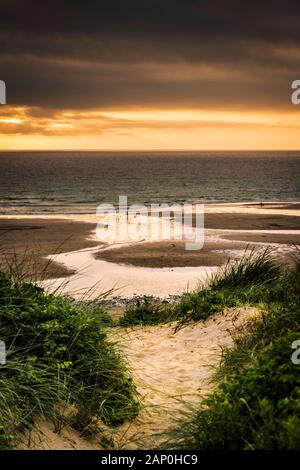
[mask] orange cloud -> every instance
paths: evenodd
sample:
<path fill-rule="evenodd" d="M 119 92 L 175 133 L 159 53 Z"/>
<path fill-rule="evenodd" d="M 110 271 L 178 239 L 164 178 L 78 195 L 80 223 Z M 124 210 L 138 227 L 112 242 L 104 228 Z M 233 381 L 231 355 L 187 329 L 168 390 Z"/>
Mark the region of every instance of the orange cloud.
<path fill-rule="evenodd" d="M 239 112 L 200 110 L 159 110 L 150 109 L 121 111 L 113 110 L 52 110 L 35 107 L 14 107 L 4 106 L 0 111 L 0 145 L 2 149 L 127 149 L 259 149 L 300 149 L 300 112 L 294 108 L 289 112 L 261 111 L 253 112 Z"/>

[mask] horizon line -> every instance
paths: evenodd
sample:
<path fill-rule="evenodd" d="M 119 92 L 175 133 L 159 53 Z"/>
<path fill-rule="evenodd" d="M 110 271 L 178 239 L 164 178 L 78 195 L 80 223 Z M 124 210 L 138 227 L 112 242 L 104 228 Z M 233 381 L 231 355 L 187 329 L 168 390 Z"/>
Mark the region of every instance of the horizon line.
<path fill-rule="evenodd" d="M 140 149 L 136 148 L 130 149 L 74 149 L 47 149 L 0 149 L 0 153 L 3 152 L 125 152 L 188 152 L 300 152 L 300 148 L 298 149 L 161 149 L 157 148 L 153 149 Z"/>

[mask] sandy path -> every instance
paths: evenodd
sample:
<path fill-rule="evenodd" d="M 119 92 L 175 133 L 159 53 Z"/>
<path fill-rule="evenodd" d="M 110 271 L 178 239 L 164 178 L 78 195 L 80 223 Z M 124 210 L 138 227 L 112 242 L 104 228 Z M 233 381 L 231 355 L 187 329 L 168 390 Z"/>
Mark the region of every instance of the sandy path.
<path fill-rule="evenodd" d="M 200 399 L 211 387 L 209 380 L 216 367 L 218 366 L 223 348 L 232 344 L 232 335 L 251 317 L 257 312 L 254 308 L 240 309 L 231 309 L 225 315 L 216 315 L 206 321 L 187 326 L 174 334 L 174 325 L 166 325 L 114 330 L 110 335 L 111 341 L 116 342 L 121 353 L 126 357 L 142 402 L 142 409 L 137 419 L 130 424 L 126 424 L 115 432 L 113 439 L 117 448 L 154 448 L 164 437 L 159 435 L 173 425 L 175 420 L 186 407 L 187 403 L 198 405 Z"/>
<path fill-rule="evenodd" d="M 38 419 L 33 429 L 26 432 L 19 444 L 15 448 L 21 450 L 31 449 L 38 450 L 58 449 L 71 450 L 101 450 L 105 438 L 110 448 L 125 449 L 153 449 L 166 439 L 166 431 L 177 424 L 173 421 L 189 408 L 197 409 L 201 399 L 212 387 L 209 381 L 221 358 L 222 348 L 230 346 L 233 341 L 233 336 L 252 318 L 257 314 L 257 309 L 248 307 L 232 309 L 223 314 L 216 315 L 204 322 L 188 325 L 174 334 L 174 324 L 144 327 L 137 327 L 130 329 L 114 328 L 109 331 L 109 339 L 126 359 L 141 400 L 141 410 L 138 417 L 131 423 L 127 423 L 116 429 L 107 429 L 90 439 L 86 439 L 69 427 L 64 427 L 59 435 L 54 432 L 53 424 L 44 419 Z"/>

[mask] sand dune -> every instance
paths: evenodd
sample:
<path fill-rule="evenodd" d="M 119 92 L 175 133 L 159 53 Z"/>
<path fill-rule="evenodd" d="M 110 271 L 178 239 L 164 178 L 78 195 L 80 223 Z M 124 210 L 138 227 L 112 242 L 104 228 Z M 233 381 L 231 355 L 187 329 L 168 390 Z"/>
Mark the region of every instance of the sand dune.
<path fill-rule="evenodd" d="M 109 338 L 127 362 L 137 388 L 141 402 L 141 410 L 139 416 L 132 422 L 115 429 L 107 429 L 90 439 L 85 439 L 70 427 L 66 427 L 58 434 L 54 432 L 53 424 L 40 418 L 33 429 L 25 434 L 17 449 L 21 450 L 28 449 L 41 450 L 45 449 L 84 450 L 102 449 L 103 438 L 111 444 L 110 448 L 125 449 L 152 449 L 167 439 L 167 431 L 176 425 L 176 421 L 191 405 L 195 410 L 201 400 L 212 388 L 211 377 L 219 364 L 223 348 L 232 345 L 234 335 L 244 328 L 246 323 L 259 314 L 257 309 L 251 307 L 231 309 L 222 314 L 215 315 L 204 322 L 189 325 L 174 333 L 175 324 L 168 324 L 159 326 L 135 327 L 131 329 L 113 328 L 109 331 Z"/>
<path fill-rule="evenodd" d="M 188 325 L 174 334 L 174 323 L 160 326 L 136 327 L 127 330 L 121 329 L 111 331 L 110 335 L 111 341 L 115 343 L 127 360 L 142 401 L 143 408 L 137 419 L 132 423 L 127 423 L 111 435 L 117 448 L 153 448 L 160 442 L 166 439 L 166 435 L 161 435 L 174 425 L 174 420 L 191 404 L 199 404 L 200 400 L 212 387 L 210 379 L 220 361 L 223 348 L 232 345 L 233 337 L 245 323 L 259 313 L 253 307 L 232 309 L 223 314 L 216 315 L 204 322 Z"/>

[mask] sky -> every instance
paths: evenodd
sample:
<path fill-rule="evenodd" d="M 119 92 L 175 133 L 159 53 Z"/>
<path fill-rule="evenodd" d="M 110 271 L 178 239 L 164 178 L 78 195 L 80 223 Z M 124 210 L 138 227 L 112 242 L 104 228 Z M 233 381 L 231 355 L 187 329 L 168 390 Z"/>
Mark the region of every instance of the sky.
<path fill-rule="evenodd" d="M 0 149 L 89 150 L 121 149 L 217 150 L 300 149 L 300 107 L 291 103 L 291 83 L 300 78 L 300 1 L 258 1 L 138 0 L 91 0 L 87 1 L 67 0 L 0 0 L 0 79 L 6 82 L 7 105 L 0 105 Z"/>

